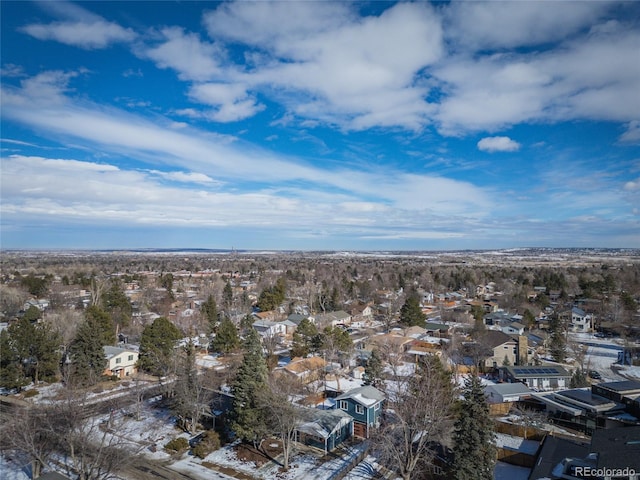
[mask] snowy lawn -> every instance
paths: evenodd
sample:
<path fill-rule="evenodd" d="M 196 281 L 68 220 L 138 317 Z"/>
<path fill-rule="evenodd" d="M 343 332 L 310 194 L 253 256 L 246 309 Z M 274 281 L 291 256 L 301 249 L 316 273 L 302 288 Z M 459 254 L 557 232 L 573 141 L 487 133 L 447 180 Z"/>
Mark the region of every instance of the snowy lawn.
<path fill-rule="evenodd" d="M 252 462 L 244 462 L 238 459 L 232 443 L 207 456 L 204 461 L 239 471 L 260 479 L 269 480 L 277 478 L 281 480 L 326 480 L 330 478 L 354 459 L 366 447 L 362 444 L 335 450 L 340 456 L 323 461 L 328 457 L 321 458 L 323 452 L 304 449 L 293 455 L 290 461 L 290 468 L 288 472 L 280 472 L 280 465 L 271 461 L 259 468 Z M 352 480 L 369 477 L 353 477 Z M 361 470 L 365 469 L 364 465 Z"/>

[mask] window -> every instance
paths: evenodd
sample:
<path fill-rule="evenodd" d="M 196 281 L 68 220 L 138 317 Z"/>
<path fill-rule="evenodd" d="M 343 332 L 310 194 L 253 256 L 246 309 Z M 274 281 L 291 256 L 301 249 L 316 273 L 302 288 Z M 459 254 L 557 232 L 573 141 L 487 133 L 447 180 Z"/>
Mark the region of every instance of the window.
<path fill-rule="evenodd" d="M 348 410 L 348 402 L 344 401 L 345 400 L 340 400 L 338 403 L 338 408 L 342 410 Z"/>
<path fill-rule="evenodd" d="M 128 357 L 128 361 L 133 361 L 133 355 L 129 355 Z"/>
<path fill-rule="evenodd" d="M 365 411 L 363 406 L 361 405 L 356 405 L 355 408 L 356 413 L 359 414 L 364 414 Z"/>
<path fill-rule="evenodd" d="M 121 363 L 121 360 L 123 360 L 119 357 L 115 359 L 115 363 L 117 364 Z"/>
<path fill-rule="evenodd" d="M 377 412 L 378 409 L 379 411 L 381 407 L 381 403 L 377 403 L 374 408 Z"/>

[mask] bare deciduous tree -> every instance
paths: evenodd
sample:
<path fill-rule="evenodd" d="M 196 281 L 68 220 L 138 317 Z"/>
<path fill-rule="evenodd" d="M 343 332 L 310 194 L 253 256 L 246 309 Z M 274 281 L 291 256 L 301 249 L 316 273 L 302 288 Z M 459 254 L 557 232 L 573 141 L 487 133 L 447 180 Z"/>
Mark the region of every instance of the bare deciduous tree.
<path fill-rule="evenodd" d="M 269 411 L 268 422 L 271 429 L 274 433 L 278 435 L 282 443 L 283 455 L 283 469 L 288 471 L 289 463 L 295 440 L 295 433 L 296 429 L 303 417 L 303 409 L 293 403 L 301 394 L 305 389 L 298 379 L 293 378 L 287 375 L 281 373 L 271 375 L 268 381 L 268 388 L 261 392 L 259 402 L 263 407 Z"/>
<path fill-rule="evenodd" d="M 403 380 L 396 380 L 394 392 L 388 391 L 389 397 L 384 422 L 373 438 L 373 448 L 376 452 L 380 462 L 390 469 L 396 472 L 405 480 L 416 478 L 423 469 L 432 464 L 437 446 L 448 443 L 453 424 L 452 410 L 453 396 L 450 376 L 443 371 L 442 367 L 437 365 L 438 359 L 434 357 L 433 361 L 425 362 L 416 374 Z"/>
<path fill-rule="evenodd" d="M 27 455 L 32 461 L 34 478 L 38 477 L 43 467 L 52 468 L 54 456 L 57 464 L 66 466 L 68 474 L 73 475 L 82 480 L 105 480 L 117 477 L 117 472 L 125 466 L 140 448 L 122 436 L 121 423 L 126 422 L 123 418 L 105 423 L 98 417 L 89 416 L 90 409 L 85 397 L 73 391 L 68 391 L 66 398 L 50 405 L 32 405 L 15 413 L 2 427 L 1 449 Z"/>

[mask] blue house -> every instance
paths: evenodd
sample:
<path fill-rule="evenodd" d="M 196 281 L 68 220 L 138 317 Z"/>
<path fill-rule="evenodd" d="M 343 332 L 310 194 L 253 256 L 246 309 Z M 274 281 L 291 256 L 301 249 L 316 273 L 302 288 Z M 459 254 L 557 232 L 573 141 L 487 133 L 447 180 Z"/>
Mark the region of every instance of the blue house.
<path fill-rule="evenodd" d="M 322 449 L 326 452 L 330 452 L 347 439 L 352 437 L 354 422 L 352 417 L 344 412 L 337 410 L 305 409 L 302 420 L 296 429 L 296 441 L 308 445 Z"/>
<path fill-rule="evenodd" d="M 371 428 L 375 428 L 379 425 L 379 421 L 382 411 L 382 404 L 384 400 L 384 394 L 373 386 L 364 386 L 350 390 L 336 398 L 335 408 L 349 414 L 354 420 L 354 436 L 365 438 L 369 438 L 369 432 Z"/>

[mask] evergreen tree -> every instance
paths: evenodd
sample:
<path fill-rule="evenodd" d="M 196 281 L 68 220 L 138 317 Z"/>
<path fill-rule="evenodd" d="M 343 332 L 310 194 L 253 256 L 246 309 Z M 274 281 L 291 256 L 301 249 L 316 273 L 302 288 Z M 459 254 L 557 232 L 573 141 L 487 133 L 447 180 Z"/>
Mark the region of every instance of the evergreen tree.
<path fill-rule="evenodd" d="M 378 349 L 373 348 L 371 355 L 366 364 L 363 380 L 365 385 L 371 385 L 379 389 L 384 389 L 384 365 Z"/>
<path fill-rule="evenodd" d="M 258 308 L 262 311 L 268 311 L 273 310 L 279 306 L 285 299 L 286 295 L 286 282 L 284 278 L 279 278 L 274 286 L 266 288 L 262 291 L 258 299 L 257 304 Z"/>
<path fill-rule="evenodd" d="M 493 423 L 489 415 L 489 410 L 480 379 L 473 374 L 465 380 L 465 386 L 463 390 L 463 399 L 460 403 L 454 429 L 453 442 L 454 448 L 453 479 L 458 480 L 493 480 L 496 460 L 496 447 L 494 442 L 495 436 Z"/>
<path fill-rule="evenodd" d="M 232 287 L 230 281 L 227 281 L 223 290 L 223 308 L 227 311 L 228 311 L 232 308 L 233 302 L 233 292 Z"/>
<path fill-rule="evenodd" d="M 236 349 L 239 345 L 239 336 L 236 327 L 231 320 L 225 317 L 220 323 L 217 334 L 213 340 L 212 345 L 214 351 L 226 354 Z"/>
<path fill-rule="evenodd" d="M 114 323 L 108 313 L 96 305 L 90 305 L 85 312 L 85 318 L 94 330 L 100 341 L 103 346 L 110 345 L 114 345 L 116 342 L 116 331 Z"/>
<path fill-rule="evenodd" d="M 400 311 L 400 322 L 406 326 L 418 326 L 423 327 L 425 326 L 426 316 L 422 311 L 420 305 L 420 301 L 416 293 L 407 298 Z"/>
<path fill-rule="evenodd" d="M 41 310 L 37 307 L 33 305 L 31 305 L 25 312 L 22 318 L 30 322 L 35 322 L 39 319 L 41 318 L 42 314 Z"/>
<path fill-rule="evenodd" d="M 589 383 L 583 369 L 579 368 L 574 371 L 570 380 L 570 388 L 581 388 L 589 386 Z"/>
<path fill-rule="evenodd" d="M 29 377 L 37 384 L 41 380 L 51 381 L 55 380 L 59 373 L 60 357 L 60 337 L 45 323 L 34 323 L 23 317 L 22 319 L 11 324 L 7 330 L 9 353 L 17 362 L 17 367 L 21 368 L 24 376 Z M 16 367 L 11 367 L 12 376 L 16 373 Z"/>
<path fill-rule="evenodd" d="M 561 322 L 555 315 L 551 320 L 549 325 L 551 332 L 549 347 L 549 351 L 553 360 L 560 363 L 564 362 L 567 352 L 566 341 Z"/>
<path fill-rule="evenodd" d="M 232 386 L 234 396 L 231 420 L 231 427 L 238 437 L 247 442 L 259 443 L 267 433 L 267 412 L 261 407 L 259 399 L 260 393 L 267 389 L 268 368 L 263 354 L 259 336 L 255 329 L 250 329 L 247 333 L 244 343 L 244 356 L 243 361 L 238 370 Z"/>
<path fill-rule="evenodd" d="M 155 319 L 153 323 L 145 327 L 141 336 L 138 365 L 140 369 L 158 376 L 166 376 L 172 369 L 176 343 L 182 336 L 180 330 L 169 320 L 165 317 L 160 317 Z"/>
<path fill-rule="evenodd" d="M 103 333 L 100 329 L 95 318 L 89 317 L 78 327 L 76 335 L 69 348 L 71 363 L 71 379 L 72 383 L 82 385 L 92 385 L 96 383 L 103 374 L 106 367 L 107 363 L 103 348 L 105 345 Z"/>
<path fill-rule="evenodd" d="M 0 333 L 0 386 L 9 389 L 18 389 L 18 392 L 23 387 L 29 384 L 30 380 L 25 374 L 22 367 L 22 363 L 17 353 L 13 347 L 9 334 L 7 330 L 2 330 Z"/>
<path fill-rule="evenodd" d="M 217 305 L 212 295 L 209 295 L 206 301 L 201 305 L 200 310 L 205 317 L 208 325 L 208 329 L 210 333 L 214 333 L 218 327 L 218 314 Z"/>
<path fill-rule="evenodd" d="M 293 343 L 291 351 L 291 357 L 305 357 L 312 352 L 317 351 L 318 347 L 318 334 L 317 327 L 308 319 L 306 318 L 301 321 L 293 335 Z"/>
<path fill-rule="evenodd" d="M 240 324 L 240 331 L 241 335 L 246 336 L 250 330 L 253 330 L 253 323 L 255 322 L 255 318 L 252 315 L 248 314 L 241 319 Z"/>
<path fill-rule="evenodd" d="M 123 290 L 119 281 L 112 281 L 110 288 L 101 297 L 103 310 L 108 313 L 118 332 L 121 328 L 126 327 L 131 323 L 132 307 L 131 303 Z"/>

